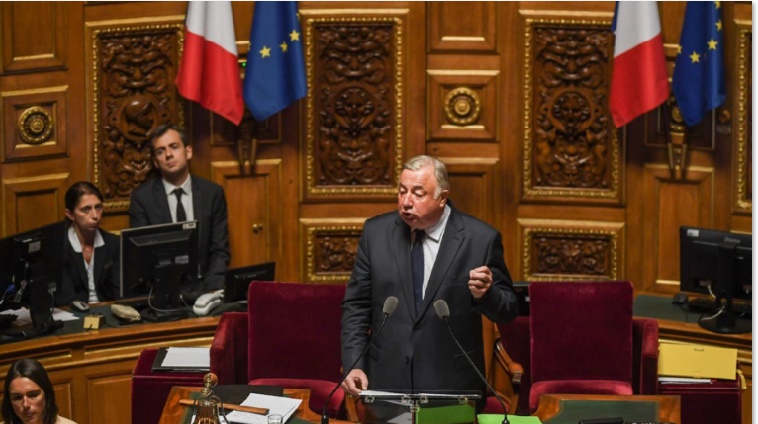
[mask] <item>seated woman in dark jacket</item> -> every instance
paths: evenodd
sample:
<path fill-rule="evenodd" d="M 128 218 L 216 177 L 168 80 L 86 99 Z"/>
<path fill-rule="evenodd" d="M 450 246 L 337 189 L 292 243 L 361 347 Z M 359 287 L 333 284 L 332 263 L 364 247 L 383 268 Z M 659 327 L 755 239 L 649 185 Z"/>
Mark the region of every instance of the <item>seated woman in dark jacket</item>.
<path fill-rule="evenodd" d="M 56 304 L 65 305 L 74 300 L 92 303 L 119 299 L 120 281 L 120 241 L 118 236 L 109 233 L 99 228 L 103 210 L 103 196 L 97 187 L 87 181 L 74 183 L 67 191 L 65 197 L 65 210 L 67 231 L 64 246 L 64 262 L 61 281 L 56 294 Z"/>

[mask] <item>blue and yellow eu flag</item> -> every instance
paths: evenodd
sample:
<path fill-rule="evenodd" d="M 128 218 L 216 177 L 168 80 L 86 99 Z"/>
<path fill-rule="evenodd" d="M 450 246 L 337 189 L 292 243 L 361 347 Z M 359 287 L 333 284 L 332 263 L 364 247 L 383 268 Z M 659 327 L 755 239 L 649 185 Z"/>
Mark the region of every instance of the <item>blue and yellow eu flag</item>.
<path fill-rule="evenodd" d="M 256 1 L 250 37 L 250 48 L 248 53 L 244 81 L 244 99 L 254 118 L 260 121 L 272 116 L 307 94 L 307 86 L 301 32 L 298 17 L 297 1 Z"/>
<path fill-rule="evenodd" d="M 705 2 L 687 1 L 683 27 L 680 39 L 680 50 L 676 58 L 672 84 L 675 98 L 687 127 L 697 125 L 709 111 L 723 104 L 726 94 L 723 59 L 723 24 L 720 2 Z"/>

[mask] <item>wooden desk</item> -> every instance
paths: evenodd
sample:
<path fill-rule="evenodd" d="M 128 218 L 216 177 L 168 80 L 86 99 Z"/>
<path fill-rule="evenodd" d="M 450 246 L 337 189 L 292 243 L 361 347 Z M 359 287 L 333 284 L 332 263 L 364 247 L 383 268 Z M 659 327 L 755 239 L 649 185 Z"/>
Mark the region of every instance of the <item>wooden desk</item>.
<path fill-rule="evenodd" d="M 581 410 L 576 409 L 580 415 L 579 419 L 569 416 L 570 403 L 579 401 L 604 402 L 653 402 L 657 403 L 658 416 L 656 421 L 680 424 L 680 396 L 646 395 L 634 395 L 630 396 L 612 395 L 584 395 L 550 394 L 541 396 L 537 411 L 533 414 L 546 424 L 553 422 L 557 424 L 568 423 L 574 424 L 583 418 L 608 418 L 622 416 L 625 421 L 639 421 L 639 418 L 625 416 L 620 412 L 601 412 L 601 416 L 592 416 L 591 408 L 587 408 L 587 404 L 577 405 Z"/>
<path fill-rule="evenodd" d="M 19 358 L 31 357 L 40 361 L 47 370 L 54 387 L 61 415 L 71 418 L 80 424 L 100 423 L 119 424 L 131 424 L 131 375 L 141 350 L 151 347 L 188 346 L 209 346 L 220 317 L 201 317 L 161 323 L 148 323 L 119 327 L 111 327 L 90 331 L 83 330 L 83 320 L 67 322 L 64 330 L 39 338 L 0 345 L 0 375 L 4 376 L 12 363 Z M 94 306 L 93 311 L 100 312 L 106 306 Z M 111 315 L 107 317 L 112 323 L 115 318 Z"/>
<path fill-rule="evenodd" d="M 697 320 L 700 314 L 692 312 L 687 313 L 678 305 L 671 304 L 672 295 L 666 295 L 646 293 L 639 293 L 636 297 L 634 307 L 634 316 L 638 317 L 655 318 L 659 324 L 659 341 L 678 341 L 724 347 L 737 349 L 738 369 L 745 378 L 746 387 L 742 395 L 742 424 L 752 424 L 752 333 L 742 334 L 719 334 L 704 329 L 697 324 Z"/>
<path fill-rule="evenodd" d="M 179 399 L 190 399 L 192 394 L 200 391 L 199 387 L 192 387 L 174 386 L 171 391 L 164 407 L 159 424 L 189 424 L 190 412 L 191 408 L 179 405 Z M 294 415 L 294 416 L 311 423 L 319 423 L 321 416 L 308 408 L 310 393 L 310 389 L 284 389 L 283 394 L 290 397 L 303 400 Z M 351 423 L 348 421 L 330 419 L 330 423 L 339 424 L 344 424 Z"/>

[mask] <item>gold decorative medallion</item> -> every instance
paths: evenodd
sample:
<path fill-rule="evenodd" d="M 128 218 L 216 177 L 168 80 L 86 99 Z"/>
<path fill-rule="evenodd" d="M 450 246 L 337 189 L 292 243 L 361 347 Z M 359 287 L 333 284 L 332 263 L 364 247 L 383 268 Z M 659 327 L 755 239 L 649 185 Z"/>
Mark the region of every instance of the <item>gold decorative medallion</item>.
<path fill-rule="evenodd" d="M 43 143 L 49 139 L 54 126 L 54 122 L 52 117 L 44 108 L 37 106 L 32 106 L 24 111 L 19 118 L 17 124 L 17 128 L 22 141 L 28 144 L 34 145 L 38 145 Z"/>
<path fill-rule="evenodd" d="M 477 122 L 480 116 L 481 108 L 481 102 L 477 93 L 469 88 L 463 87 L 459 87 L 450 91 L 445 98 L 444 102 L 445 108 L 445 114 L 449 122 L 455 125 L 462 126 L 469 125 Z"/>

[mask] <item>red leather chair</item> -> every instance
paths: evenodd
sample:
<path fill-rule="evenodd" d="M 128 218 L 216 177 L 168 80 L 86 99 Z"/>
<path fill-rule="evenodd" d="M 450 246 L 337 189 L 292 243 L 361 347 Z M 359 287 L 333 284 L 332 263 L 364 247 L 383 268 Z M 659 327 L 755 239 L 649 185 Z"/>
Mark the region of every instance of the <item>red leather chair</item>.
<path fill-rule="evenodd" d="M 345 285 L 328 285 L 253 281 L 248 288 L 248 312 L 236 312 L 226 313 L 222 316 L 211 346 L 211 370 L 219 377 L 219 384 L 243 384 L 280 386 L 286 388 L 307 388 L 311 390 L 309 408 L 320 414 L 329 394 L 341 379 L 341 360 L 340 337 L 341 304 L 345 291 Z M 338 388 L 327 407 L 327 414 L 331 417 L 343 417 L 344 392 Z"/>
<path fill-rule="evenodd" d="M 655 319 L 632 318 L 633 293 L 631 283 L 624 281 L 608 282 L 569 282 L 531 283 L 529 289 L 531 316 L 518 317 L 514 322 L 498 325 L 500 337 L 495 345 L 508 354 L 496 356 L 495 374 L 501 373 L 494 381 L 513 380 L 513 375 L 501 376 L 508 369 L 523 370 L 511 400 L 517 407 L 512 413 L 528 415 L 536 410 L 541 394 L 555 393 L 576 394 L 657 394 L 658 325 Z M 500 405 L 489 399 L 485 412 L 501 413 Z"/>

